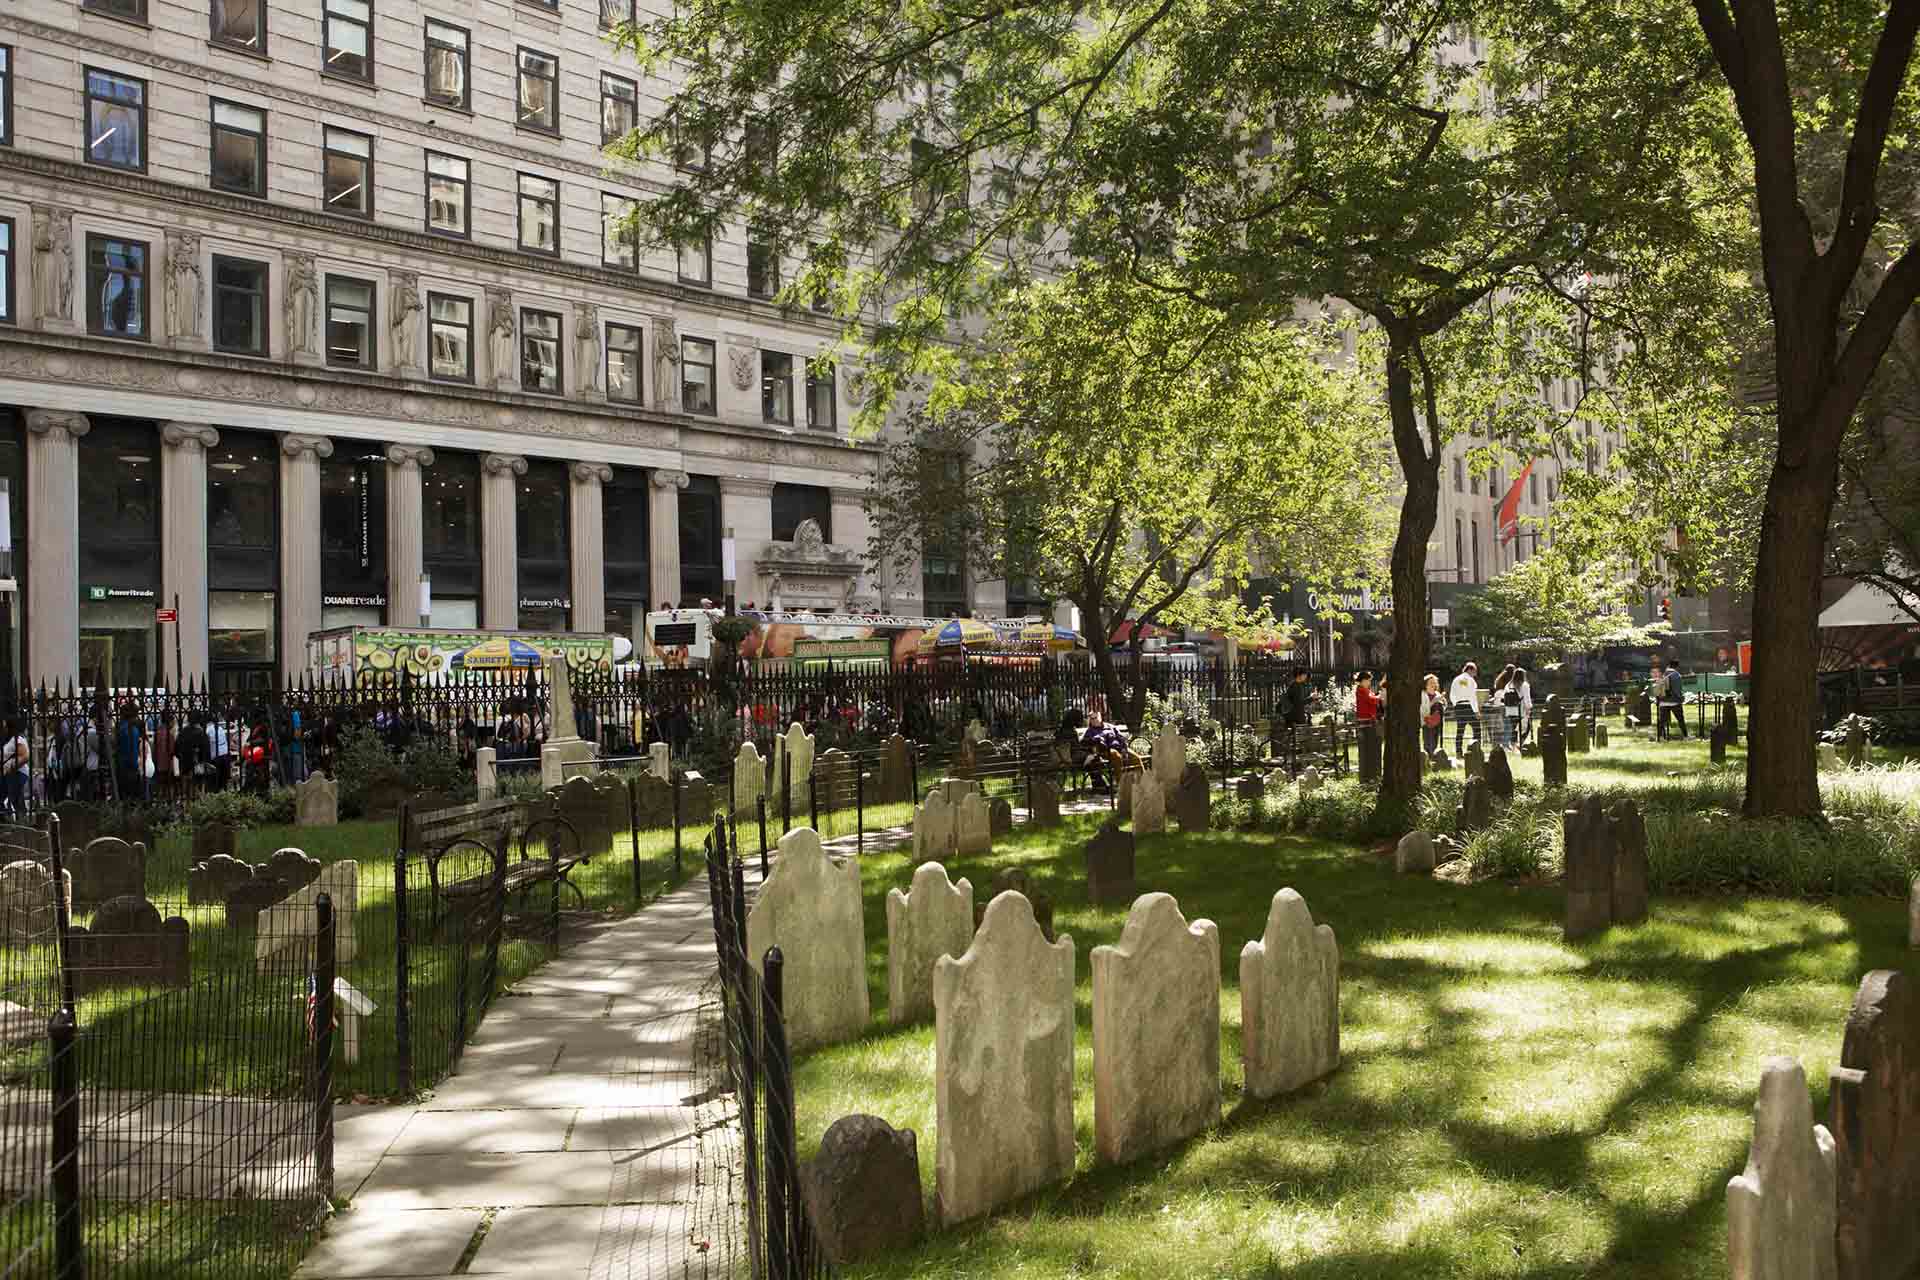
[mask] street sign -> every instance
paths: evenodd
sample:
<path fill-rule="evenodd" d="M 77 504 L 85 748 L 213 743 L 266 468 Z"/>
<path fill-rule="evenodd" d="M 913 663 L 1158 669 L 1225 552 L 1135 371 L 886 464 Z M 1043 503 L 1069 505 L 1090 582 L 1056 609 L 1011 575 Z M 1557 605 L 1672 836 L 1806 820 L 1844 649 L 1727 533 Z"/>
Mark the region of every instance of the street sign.
<path fill-rule="evenodd" d="M 178 623 L 178 618 L 177 608 L 155 608 L 155 623 Z"/>

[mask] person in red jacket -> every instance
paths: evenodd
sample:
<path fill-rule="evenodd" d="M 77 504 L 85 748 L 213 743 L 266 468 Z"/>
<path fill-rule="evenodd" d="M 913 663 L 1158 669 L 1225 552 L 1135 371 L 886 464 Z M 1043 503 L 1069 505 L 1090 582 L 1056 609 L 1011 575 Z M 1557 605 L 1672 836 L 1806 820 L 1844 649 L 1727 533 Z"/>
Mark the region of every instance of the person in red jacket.
<path fill-rule="evenodd" d="M 1373 724 L 1378 722 L 1381 700 L 1372 688 L 1370 672 L 1362 671 L 1356 676 L 1355 699 L 1355 719 L 1358 724 Z"/>

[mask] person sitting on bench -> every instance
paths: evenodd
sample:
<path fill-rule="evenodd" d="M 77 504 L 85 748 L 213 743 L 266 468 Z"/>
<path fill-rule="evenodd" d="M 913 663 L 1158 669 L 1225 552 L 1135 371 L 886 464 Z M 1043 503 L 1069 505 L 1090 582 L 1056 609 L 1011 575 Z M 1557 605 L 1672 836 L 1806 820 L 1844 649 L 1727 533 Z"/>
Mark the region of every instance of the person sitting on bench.
<path fill-rule="evenodd" d="M 1119 730 L 1106 724 L 1102 715 L 1096 711 L 1090 715 L 1087 728 L 1080 742 L 1087 755 L 1084 762 L 1091 784 L 1096 791 L 1103 793 L 1109 792 L 1112 786 L 1105 778 L 1105 767 L 1116 753 L 1124 753 L 1127 748 L 1127 739 Z"/>

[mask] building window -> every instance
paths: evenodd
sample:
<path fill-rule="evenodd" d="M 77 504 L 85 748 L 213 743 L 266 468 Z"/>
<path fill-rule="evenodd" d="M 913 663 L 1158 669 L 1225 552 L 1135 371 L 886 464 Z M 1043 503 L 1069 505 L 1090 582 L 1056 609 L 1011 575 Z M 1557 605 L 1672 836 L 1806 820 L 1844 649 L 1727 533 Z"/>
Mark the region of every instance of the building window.
<path fill-rule="evenodd" d="M 688 337 L 682 339 L 682 407 L 684 412 L 712 415 L 716 413 L 715 344 L 710 340 Z"/>
<path fill-rule="evenodd" d="M 612 74 L 602 73 L 601 81 L 602 146 L 620 141 L 637 127 L 637 87 L 634 81 Z"/>
<path fill-rule="evenodd" d="M 559 0 L 522 0 L 522 2 L 551 11 L 558 11 L 559 7 Z"/>
<path fill-rule="evenodd" d="M 929 538 L 923 548 L 922 569 L 923 607 L 927 615 L 934 617 L 965 615 L 968 611 L 965 558 L 951 549 L 942 539 Z"/>
<path fill-rule="evenodd" d="M 518 82 L 516 122 L 522 127 L 557 134 L 559 130 L 558 101 L 558 63 L 553 56 L 533 50 L 523 48 L 518 51 Z"/>
<path fill-rule="evenodd" d="M 810 299 L 810 310 L 819 313 L 831 312 L 832 298 L 829 290 L 824 287 L 816 286 Z M 809 271 L 817 271 L 820 267 L 821 247 L 815 244 L 810 252 Z"/>
<path fill-rule="evenodd" d="M 88 239 L 87 279 L 87 315 L 89 332 L 100 336 L 148 340 L 147 311 L 148 244 L 141 241 L 90 235 Z"/>
<path fill-rule="evenodd" d="M 634 214 L 634 202 L 629 198 L 603 192 L 602 201 L 603 233 L 603 265 L 629 271 L 637 270 L 638 250 L 638 224 Z"/>
<path fill-rule="evenodd" d="M 466 160 L 438 153 L 427 152 L 427 226 L 430 231 L 465 238 L 469 233 L 470 192 L 469 165 Z"/>
<path fill-rule="evenodd" d="M 373 78 L 370 35 L 373 15 L 370 0 L 325 0 L 323 32 L 324 51 L 323 72 L 371 82 Z"/>
<path fill-rule="evenodd" d="M 323 165 L 323 206 L 328 211 L 363 218 L 371 218 L 373 211 L 373 173 L 372 140 L 370 136 L 328 126 L 324 132 Z"/>
<path fill-rule="evenodd" d="M 780 262 L 778 250 L 770 234 L 762 230 L 750 228 L 747 237 L 747 262 L 748 292 L 750 296 L 770 299 L 780 291 Z"/>
<path fill-rule="evenodd" d="M 1456 492 L 1464 492 L 1464 470 L 1463 461 L 1459 458 L 1455 458 L 1452 465 L 1453 475 L 1453 487 Z"/>
<path fill-rule="evenodd" d="M 771 498 L 771 536 L 774 541 L 792 542 L 799 524 L 806 520 L 814 520 L 825 542 L 832 543 L 831 490 L 826 487 L 777 483 L 773 487 Z"/>
<path fill-rule="evenodd" d="M 519 176 L 519 243 L 521 248 L 550 255 L 558 255 L 559 182 L 553 180 L 525 174 Z"/>
<path fill-rule="evenodd" d="M 1479 494 L 1481 490 L 1481 476 L 1477 473 L 1471 473 L 1469 477 L 1470 492 L 1475 495 Z"/>
<path fill-rule="evenodd" d="M 837 378 L 835 366 L 827 361 L 809 361 L 807 376 L 807 424 L 810 429 L 826 431 L 837 429 Z"/>
<path fill-rule="evenodd" d="M 481 588 L 480 458 L 477 454 L 435 450 L 434 465 L 423 469 L 421 500 L 422 564 L 432 578 L 431 625 L 469 628 L 478 625 L 478 598 Z M 394 601 L 403 612 L 416 617 L 418 601 Z"/>
<path fill-rule="evenodd" d="M 600 0 L 600 24 L 603 29 L 611 29 L 623 25 L 631 25 L 635 20 L 635 7 L 634 0 Z"/>
<path fill-rule="evenodd" d="M 329 275 L 327 281 L 326 354 L 330 365 L 370 369 L 377 368 L 374 322 L 377 286 L 369 281 Z"/>
<path fill-rule="evenodd" d="M 147 22 L 147 11 L 146 0 L 84 0 L 84 8 L 88 10 L 143 23 Z"/>
<path fill-rule="evenodd" d="M 262 356 L 268 354 L 267 313 L 269 266 L 262 262 L 216 256 L 212 260 L 212 345 L 216 350 L 236 354 Z"/>
<path fill-rule="evenodd" d="M 0 44 L 0 145 L 12 145 L 13 96 L 12 47 Z"/>
<path fill-rule="evenodd" d="M 570 494 L 569 464 L 564 461 L 533 459 L 515 485 L 515 516 L 519 628 L 545 632 L 563 632 L 568 629 L 571 600 L 569 500 Z"/>
<path fill-rule="evenodd" d="M 241 194 L 264 197 L 266 193 L 266 113 L 256 108 L 214 100 L 211 105 L 211 185 L 216 189 Z"/>
<path fill-rule="evenodd" d="M 991 170 L 988 191 L 988 204 L 996 208 L 1005 208 L 1013 204 L 1017 191 L 1017 182 L 1013 168 L 996 164 Z"/>
<path fill-rule="evenodd" d="M 1482 571 L 1481 538 L 1479 521 L 1476 517 L 1471 526 L 1472 569 L 1473 581 L 1477 583 L 1483 580 Z"/>
<path fill-rule="evenodd" d="M 705 237 L 696 244 L 678 246 L 678 277 L 680 282 L 711 288 L 712 272 L 712 246 L 710 237 Z"/>
<path fill-rule="evenodd" d="M 1539 484 L 1539 476 L 1535 474 L 1529 474 L 1529 497 L 1531 502 L 1537 505 L 1540 501 Z"/>
<path fill-rule="evenodd" d="M 430 376 L 435 380 L 466 382 L 473 381 L 473 303 L 467 298 L 436 293 L 429 293 Z"/>
<path fill-rule="evenodd" d="M 264 52 L 266 31 L 266 0 L 212 0 L 210 8 L 210 38 L 213 42 L 257 52 Z"/>
<path fill-rule="evenodd" d="M 710 476 L 692 476 L 688 485 L 679 494 L 678 513 L 681 571 L 678 587 L 680 602 L 691 605 L 704 599 L 717 601 L 724 596 L 721 501 L 718 479 Z"/>
<path fill-rule="evenodd" d="M 553 312 L 521 309 L 521 386 L 524 391 L 558 395 L 564 390 L 561 342 L 563 330 L 560 314 Z"/>
<path fill-rule="evenodd" d="M 793 420 L 793 357 L 789 354 L 767 351 L 761 351 L 761 374 L 763 409 L 763 419 L 771 424 L 791 425 Z"/>
<path fill-rule="evenodd" d="M 11 324 L 16 322 L 15 297 L 15 268 L 16 262 L 14 238 L 15 225 L 11 219 L 0 218 L 0 322 Z"/>
<path fill-rule="evenodd" d="M 675 166 L 681 170 L 698 172 L 706 169 L 711 160 L 712 140 L 710 136 L 702 136 L 691 128 L 683 126 L 677 120 L 672 124 L 673 156 Z"/>
<path fill-rule="evenodd" d="M 87 161 L 95 165 L 138 171 L 145 170 L 146 81 L 90 68 L 85 71 L 85 111 L 87 126 Z"/>
<path fill-rule="evenodd" d="M 388 464 L 385 446 L 376 442 L 344 438 L 338 441 L 333 455 L 320 461 L 320 502 L 322 627 L 356 624 L 379 625 L 387 623 L 386 526 Z M 418 621 L 417 601 L 394 612 L 397 622 Z"/>
<path fill-rule="evenodd" d="M 642 330 L 637 326 L 609 323 L 606 329 L 606 387 L 609 400 L 630 403 L 641 403 L 643 394 L 642 361 Z"/>
<path fill-rule="evenodd" d="M 469 84 L 468 69 L 470 42 L 468 32 L 462 28 L 428 18 L 426 22 L 425 75 L 425 97 L 433 102 L 465 109 L 469 106 Z"/>
<path fill-rule="evenodd" d="M 602 487 L 602 537 L 608 631 L 644 641 L 644 616 L 650 607 L 649 545 L 652 503 L 647 474 L 639 469 L 614 466 L 611 480 Z"/>

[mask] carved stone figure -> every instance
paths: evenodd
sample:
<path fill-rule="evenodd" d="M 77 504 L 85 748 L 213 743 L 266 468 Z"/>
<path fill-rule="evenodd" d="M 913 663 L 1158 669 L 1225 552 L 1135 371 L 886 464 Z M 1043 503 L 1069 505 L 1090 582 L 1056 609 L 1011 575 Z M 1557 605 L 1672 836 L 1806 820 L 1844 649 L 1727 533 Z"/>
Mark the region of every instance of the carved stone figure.
<path fill-rule="evenodd" d="M 201 327 L 203 284 L 200 262 L 200 238 L 196 233 L 176 231 L 169 233 L 166 305 L 168 332 L 172 339 L 199 342 L 202 337 Z"/>
<path fill-rule="evenodd" d="M 43 323 L 52 322 L 60 326 L 72 326 L 73 320 L 72 209 L 50 205 L 34 205 L 32 209 L 34 224 L 34 273 L 36 306 Z"/>
<path fill-rule="evenodd" d="M 389 341 L 396 367 L 417 370 L 422 367 L 418 347 L 418 326 L 415 319 L 422 309 L 417 272 L 396 270 L 390 273 L 389 294 Z"/>
<path fill-rule="evenodd" d="M 754 377 L 754 359 L 757 349 L 749 347 L 729 346 L 728 352 L 731 380 L 738 391 L 745 392 L 752 388 Z"/>
<path fill-rule="evenodd" d="M 845 386 L 847 398 L 850 404 L 857 408 L 864 405 L 868 389 L 866 375 L 863 370 L 855 369 L 847 372 L 845 379 Z"/>
<path fill-rule="evenodd" d="M 315 322 L 318 311 L 318 280 L 313 256 L 304 254 L 288 254 L 286 258 L 285 323 L 289 352 L 296 356 L 317 356 Z"/>
<path fill-rule="evenodd" d="M 506 384 L 515 381 L 514 343 L 515 325 L 511 295 L 505 291 L 489 289 L 486 293 L 489 318 L 489 348 L 491 372 L 497 384 Z"/>
<path fill-rule="evenodd" d="M 654 408 L 671 412 L 679 407 L 680 384 L 677 367 L 680 359 L 680 351 L 673 318 L 657 317 L 652 320 L 651 337 L 654 355 Z"/>
<path fill-rule="evenodd" d="M 579 389 L 582 393 L 597 394 L 600 390 L 601 368 L 601 328 L 598 307 L 591 303 L 576 304 L 575 338 L 576 342 L 576 364 Z"/>

